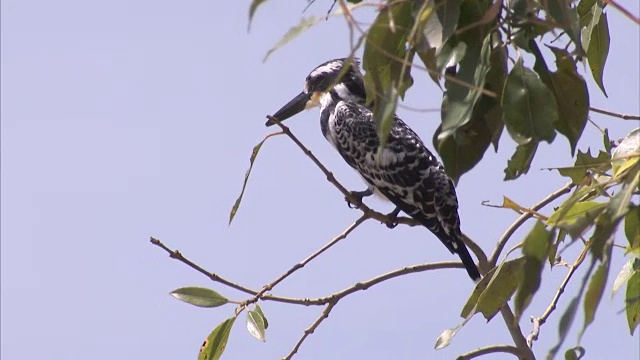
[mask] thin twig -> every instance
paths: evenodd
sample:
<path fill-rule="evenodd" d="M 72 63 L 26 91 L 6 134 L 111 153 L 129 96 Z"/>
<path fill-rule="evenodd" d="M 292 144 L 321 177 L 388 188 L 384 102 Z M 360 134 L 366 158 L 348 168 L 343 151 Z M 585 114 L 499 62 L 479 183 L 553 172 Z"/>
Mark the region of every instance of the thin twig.
<path fill-rule="evenodd" d="M 520 357 L 521 360 L 535 360 L 535 356 L 530 348 L 527 344 L 527 342 L 522 332 L 521 328 L 508 304 L 509 303 L 505 303 L 500 310 L 501 314 L 509 332 L 516 346 L 521 352 Z"/>
<path fill-rule="evenodd" d="M 592 107 L 590 107 L 590 111 L 614 117 L 620 118 L 624 120 L 640 120 L 640 116 L 636 115 L 628 115 L 612 112 L 605 110 Z"/>
<path fill-rule="evenodd" d="M 512 354 L 519 358 L 521 357 L 521 351 L 516 347 L 509 345 L 493 345 L 476 349 L 472 351 L 463 354 L 457 357 L 456 360 L 467 360 L 493 353 L 507 353 Z"/>
<path fill-rule="evenodd" d="M 308 306 L 314 306 L 325 305 L 329 303 L 333 297 L 337 297 L 342 298 L 356 292 L 365 290 L 384 281 L 405 275 L 439 269 L 445 269 L 464 268 L 463 264 L 459 262 L 434 262 L 406 267 L 386 273 L 363 282 L 359 282 L 351 286 L 326 297 L 315 298 L 311 299 L 307 298 L 296 298 L 277 296 L 270 294 L 264 294 L 260 296 L 260 300 Z M 207 277 L 211 280 L 256 297 L 259 292 L 234 283 L 204 269 L 183 256 L 178 250 L 172 250 L 157 239 L 152 237 L 151 243 L 163 249 L 169 254 L 171 258 L 176 259 L 199 272 Z"/>
<path fill-rule="evenodd" d="M 452 268 L 464 268 L 463 264 L 459 262 L 440 262 L 436 263 L 432 263 L 417 265 L 400 269 L 387 273 L 364 282 L 360 282 L 350 287 L 326 297 L 308 301 L 313 302 L 318 302 L 323 304 L 327 304 L 327 306 L 320 315 L 309 328 L 305 330 L 303 334 L 289 354 L 284 359 L 290 359 L 295 355 L 306 338 L 316 330 L 322 321 L 327 318 L 335 305 L 343 298 L 356 292 L 366 290 L 372 286 L 393 278 L 407 274 L 439 269 Z"/>
<path fill-rule="evenodd" d="M 531 317 L 531 321 L 533 324 L 533 329 L 526 339 L 528 347 L 532 348 L 533 344 L 538 338 L 540 328 L 546 321 L 551 314 L 556 308 L 559 300 L 572 276 L 576 270 L 583 262 L 590 247 L 587 243 L 573 265 L 569 266 L 569 270 L 563 281 L 560 285 L 549 305 L 541 316 L 537 317 Z"/>
<path fill-rule="evenodd" d="M 289 360 L 296 354 L 299 349 L 301 345 L 309 335 L 313 333 L 317 328 L 329 315 L 331 311 L 336 304 L 337 300 L 334 302 L 330 302 L 323 311 L 322 313 L 310 327 L 305 330 L 302 336 L 288 355 L 283 359 Z"/>
<path fill-rule="evenodd" d="M 257 292 L 235 283 L 227 280 L 213 273 L 209 272 L 203 268 L 186 258 L 177 250 L 173 250 L 166 246 L 159 240 L 155 238 L 151 237 L 150 241 L 152 244 L 157 246 L 169 253 L 170 258 L 175 259 L 183 263 L 206 276 L 213 281 L 248 294 L 254 295 L 258 293 Z"/>
<path fill-rule="evenodd" d="M 527 220 L 534 215 L 528 212 L 521 215 L 505 232 L 497 243 L 496 247 L 488 261 L 490 267 L 495 267 L 497 263 L 499 256 L 507 242 L 516 230 Z M 537 211 L 563 195 L 570 192 L 570 191 L 574 186 L 573 182 L 569 182 L 562 187 L 546 197 L 535 205 L 531 207 L 531 210 Z"/>
<path fill-rule="evenodd" d="M 606 3 L 609 4 L 621 12 L 626 16 L 633 21 L 638 25 L 640 25 L 640 18 L 634 16 L 631 12 L 615 2 L 614 0 L 602 0 Z"/>
<path fill-rule="evenodd" d="M 368 215 L 364 214 L 346 229 L 321 248 L 302 261 L 296 264 L 286 272 L 279 277 L 277 279 L 266 285 L 251 299 L 244 303 L 246 305 L 257 302 L 266 292 L 271 290 L 278 284 L 296 271 L 302 268 L 307 264 L 318 256 L 323 253 L 341 240 L 347 237 L 349 233 L 350 233 L 361 224 L 368 219 Z"/>

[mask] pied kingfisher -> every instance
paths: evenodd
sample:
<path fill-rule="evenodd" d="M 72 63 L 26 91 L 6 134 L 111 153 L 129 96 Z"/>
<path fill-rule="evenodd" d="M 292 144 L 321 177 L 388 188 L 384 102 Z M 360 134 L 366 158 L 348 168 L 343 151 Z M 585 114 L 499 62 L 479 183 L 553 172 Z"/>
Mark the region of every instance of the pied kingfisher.
<path fill-rule="evenodd" d="M 307 76 L 303 91 L 273 115 L 280 122 L 302 111 L 319 105 L 321 109 L 320 125 L 323 135 L 337 150 L 346 162 L 363 177 L 368 186 L 368 190 L 351 192 L 358 199 L 375 194 L 392 202 L 397 208 L 389 215 L 396 216 L 402 211 L 419 222 L 437 236 L 452 253 L 458 254 L 470 277 L 475 281 L 480 278 L 479 272 L 462 239 L 459 216 L 457 211 L 458 203 L 452 180 L 446 174 L 443 167 L 426 147 L 416 133 L 395 115 L 386 146 L 379 152 L 379 139 L 371 110 L 364 105 L 366 97 L 362 74 L 359 69 L 357 60 L 336 59 L 324 63 L 317 67 Z M 342 68 L 345 63 L 348 67 L 339 79 Z M 269 119 L 265 125 L 270 126 L 275 124 Z"/>

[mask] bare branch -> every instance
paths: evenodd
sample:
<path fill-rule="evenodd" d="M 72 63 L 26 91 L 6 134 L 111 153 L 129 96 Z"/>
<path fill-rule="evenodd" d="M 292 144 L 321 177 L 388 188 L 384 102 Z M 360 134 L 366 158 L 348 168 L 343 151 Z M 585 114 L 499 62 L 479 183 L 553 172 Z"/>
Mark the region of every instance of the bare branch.
<path fill-rule="evenodd" d="M 590 107 L 590 111 L 614 117 L 616 117 L 620 118 L 624 120 L 640 120 L 640 116 L 636 115 L 628 115 L 612 112 L 605 110 L 592 107 Z"/>
<path fill-rule="evenodd" d="M 527 220 L 533 216 L 531 212 L 528 212 L 521 215 L 505 232 L 497 243 L 494 251 L 488 261 L 489 265 L 491 268 L 496 266 L 498 259 L 505 245 L 516 230 Z M 569 182 L 562 187 L 546 197 L 531 208 L 532 211 L 537 211 L 563 195 L 570 192 L 570 191 L 574 186 L 573 182 Z"/>
<path fill-rule="evenodd" d="M 308 328 L 304 332 L 302 336 L 288 355 L 283 359 L 289 360 L 296 354 L 300 347 L 307 337 L 315 331 L 322 321 L 328 317 L 331 311 L 336 304 L 337 300 L 334 302 L 330 302 L 323 311 L 319 318 Z"/>
<path fill-rule="evenodd" d="M 609 4 L 621 12 L 626 16 L 633 21 L 638 25 L 640 25 L 640 18 L 634 16 L 631 12 L 620 5 L 613 0 L 603 0 L 605 4 L 606 3 Z"/>
<path fill-rule="evenodd" d="M 500 310 L 501 314 L 509 332 L 516 346 L 520 352 L 520 360 L 535 360 L 535 356 L 530 348 L 527 344 L 527 342 L 517 321 L 512 311 L 506 302 Z"/>
<path fill-rule="evenodd" d="M 520 350 L 516 347 L 509 345 L 493 345 L 480 348 L 474 350 L 461 355 L 456 358 L 456 360 L 467 360 L 493 353 L 507 353 L 512 354 L 519 358 L 522 356 Z"/>
<path fill-rule="evenodd" d="M 356 228 L 361 224 L 368 219 L 368 215 L 364 214 L 340 234 L 335 237 L 325 245 L 302 261 L 296 264 L 290 269 L 275 280 L 265 286 L 251 299 L 243 304 L 246 305 L 257 302 L 262 296 L 264 294 L 296 271 L 304 267 L 308 263 L 340 241 L 345 238 Z"/>
<path fill-rule="evenodd" d="M 217 282 L 229 287 L 240 291 L 249 294 L 253 295 L 257 294 L 257 292 L 235 283 L 227 280 L 219 276 L 214 273 L 208 271 L 186 258 L 177 250 L 173 250 L 166 246 L 158 239 L 151 237 L 150 242 L 166 251 L 172 259 L 176 259 L 211 279 L 212 281 Z"/>
<path fill-rule="evenodd" d="M 393 278 L 407 274 L 439 269 L 452 268 L 464 268 L 463 264 L 459 262 L 441 262 L 437 263 L 432 263 L 417 265 L 396 270 L 371 279 L 367 281 L 358 283 L 348 288 L 333 294 L 325 298 L 312 299 L 308 302 L 314 305 L 318 303 L 328 304 L 320 316 L 309 328 L 305 330 L 302 336 L 291 351 L 284 359 L 290 359 L 295 355 L 306 338 L 315 331 L 322 321 L 327 318 L 335 305 L 343 298 L 356 292 L 366 290 L 372 286 Z"/>
<path fill-rule="evenodd" d="M 538 338 L 540 328 L 546 321 L 551 314 L 556 308 L 558 302 L 572 276 L 576 270 L 583 262 L 590 247 L 587 243 L 573 265 L 569 266 L 569 270 L 563 281 L 556 292 L 551 302 L 544 312 L 540 317 L 531 317 L 531 321 L 533 324 L 533 331 L 528 335 L 526 340 L 529 347 L 532 348 L 533 344 Z"/>

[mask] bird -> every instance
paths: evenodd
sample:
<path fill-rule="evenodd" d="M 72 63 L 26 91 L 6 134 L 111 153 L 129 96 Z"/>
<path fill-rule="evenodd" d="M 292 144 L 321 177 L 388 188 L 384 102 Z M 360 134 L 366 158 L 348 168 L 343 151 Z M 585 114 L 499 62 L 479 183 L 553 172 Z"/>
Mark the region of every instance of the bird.
<path fill-rule="evenodd" d="M 270 126 L 294 116 L 306 109 L 320 106 L 320 127 L 323 135 L 338 152 L 347 164 L 359 173 L 367 185 L 367 189 L 363 191 L 351 191 L 351 195 L 361 203 L 363 197 L 375 195 L 394 204 L 396 208 L 389 214 L 393 219 L 402 211 L 432 232 L 451 253 L 458 255 L 471 279 L 477 281 L 482 277 L 463 241 L 458 210 L 458 200 L 453 182 L 447 175 L 443 166 L 424 144 L 418 135 L 402 120 L 395 113 L 386 144 L 380 150 L 380 142 L 371 106 L 366 104 L 366 94 L 363 77 L 359 67 L 359 60 L 355 58 L 341 58 L 326 61 L 311 71 L 306 78 L 303 90 L 273 115 L 264 125 Z M 347 198 L 348 206 L 352 205 Z M 392 227 L 398 224 L 388 224 Z"/>

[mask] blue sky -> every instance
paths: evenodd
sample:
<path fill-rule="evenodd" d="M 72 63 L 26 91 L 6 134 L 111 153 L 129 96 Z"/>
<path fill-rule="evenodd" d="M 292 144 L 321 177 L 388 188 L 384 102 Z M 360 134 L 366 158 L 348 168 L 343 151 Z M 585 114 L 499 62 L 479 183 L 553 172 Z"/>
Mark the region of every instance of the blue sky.
<path fill-rule="evenodd" d="M 300 91 L 306 74 L 320 62 L 348 54 L 347 26 L 339 18 L 324 22 L 262 62 L 265 53 L 299 19 L 306 2 L 272 0 L 258 9 L 251 33 L 247 33 L 248 3 L 200 1 L 10 1 L 2 1 L 1 68 L 1 311 L 1 358 L 30 359 L 194 358 L 206 334 L 234 311 L 232 305 L 211 310 L 191 307 L 168 296 L 170 290 L 187 285 L 211 287 L 237 301 L 247 297 L 213 283 L 147 242 L 153 235 L 209 270 L 250 287 L 259 289 L 327 242 L 359 217 L 359 211 L 348 209 L 341 196 L 290 140 L 279 136 L 268 141 L 259 155 L 242 205 L 232 226 L 227 226 L 229 211 L 239 192 L 252 147 L 268 133 L 263 119 Z M 443 351 L 432 350 L 437 335 L 461 322 L 458 314 L 473 286 L 462 269 L 404 276 L 344 299 L 315 333 L 302 346 L 297 358 L 446 359 L 480 346 L 512 342 L 500 317 L 487 324 L 477 315 Z M 274 289 L 275 294 L 296 297 L 324 296 L 387 271 L 419 263 L 456 259 L 425 229 L 401 227 L 391 230 L 370 220 L 341 243 Z M 542 145 L 528 175 L 514 182 L 502 182 L 503 170 L 515 144 L 504 133 L 498 154 L 487 152 L 481 164 L 461 179 L 458 188 L 463 230 L 489 251 L 504 229 L 516 219 L 516 214 L 479 205 L 485 199 L 499 204 L 504 194 L 523 205 L 530 205 L 564 184 L 565 180 L 540 168 L 571 165 L 566 138 L 558 136 L 552 145 Z M 609 97 L 605 99 L 588 76 L 592 106 L 628 114 L 638 114 L 640 41 L 637 26 L 612 8 L 607 10 L 613 40 L 604 78 Z M 225 359 L 272 359 L 285 356 L 322 309 L 262 303 L 270 322 L 266 344 L 254 340 L 244 328 L 244 318 L 235 324 L 225 355 Z M 609 283 L 596 320 L 583 339 L 590 359 L 601 359 L 615 352 L 621 359 L 639 358 L 638 335 L 629 337 L 621 295 L 610 301 Z M 292 130 L 349 189 L 364 189 L 362 182 L 320 135 L 317 111 L 309 111 L 289 121 Z M 428 143 L 439 121 L 440 90 L 426 76 L 416 77 L 416 83 L 407 96 L 406 105 L 435 110 L 431 112 L 397 111 Z M 557 321 L 579 283 L 573 280 L 535 345 L 536 353 L 543 355 L 557 340 Z M 545 283 L 524 316 L 541 315 L 566 271 L 559 268 L 546 272 Z M 612 139 L 621 138 L 638 124 L 592 113 L 593 120 L 610 130 Z M 601 135 L 589 125 L 578 149 L 601 148 Z M 329 2 L 318 1 L 303 16 L 324 16 Z M 368 204 L 386 213 L 392 206 L 373 200 Z M 620 1 L 638 15 L 638 2 Z M 521 239 L 533 223 L 527 223 L 513 238 Z M 568 337 L 565 348 L 575 345 L 575 331 Z M 618 255 L 611 272 L 617 272 L 623 264 Z M 522 327 L 527 335 L 531 325 L 524 320 Z M 580 311 L 575 330 L 583 323 Z"/>

